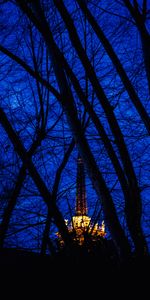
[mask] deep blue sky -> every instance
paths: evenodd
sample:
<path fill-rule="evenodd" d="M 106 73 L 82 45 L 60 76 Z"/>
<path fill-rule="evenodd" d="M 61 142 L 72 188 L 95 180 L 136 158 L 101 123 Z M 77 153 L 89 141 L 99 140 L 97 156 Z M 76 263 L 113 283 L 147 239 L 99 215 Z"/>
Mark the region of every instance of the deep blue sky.
<path fill-rule="evenodd" d="M 149 175 L 150 166 L 149 153 L 149 137 L 123 86 L 121 81 L 105 51 L 98 39 L 77 9 L 75 1 L 64 0 L 65 4 L 75 19 L 76 27 L 83 45 L 87 50 L 88 56 L 91 60 L 97 75 L 113 107 L 118 121 L 123 133 L 138 180 L 143 201 L 143 214 L 142 223 L 145 234 L 149 236 L 149 198 L 150 194 Z M 29 149 L 37 133 L 37 129 L 41 124 L 38 118 L 40 114 L 40 101 L 36 81 L 32 78 L 17 64 L 0 52 L 0 80 L 1 104 L 26 148 Z M 137 29 L 130 20 L 124 19 L 129 17 L 127 11 L 115 1 L 108 1 L 98 2 L 98 6 L 94 4 L 98 1 L 94 1 L 89 4 L 91 9 L 113 46 L 146 109 L 150 111 L 148 89 L 143 60 L 140 38 Z M 62 114 L 62 109 L 53 95 L 40 85 L 40 89 L 43 99 L 44 114 L 48 111 L 46 129 L 46 137 L 33 157 L 33 162 L 50 191 L 52 191 L 55 173 L 63 158 L 64 153 L 71 140 L 71 133 L 64 114 Z M 9 235 L 6 241 L 6 246 L 13 246 L 37 249 L 40 243 L 44 227 L 40 222 L 45 222 L 47 214 L 46 207 L 28 173 L 27 175 L 10 223 Z M 11 2 L 1 5 L 0 16 L 0 24 L 2 29 L 0 35 L 0 43 L 22 59 L 33 68 L 33 59 L 31 51 L 30 24 L 27 25 L 26 20 Z M 116 177 L 113 167 L 101 141 L 91 121 L 89 121 L 86 131 L 86 137 L 113 197 L 120 220 L 125 228 L 123 195 Z M 0 173 L 1 208 L 0 212 L 2 217 L 4 208 L 15 183 L 18 172 L 22 163 L 16 154 L 4 130 L 0 126 L 0 164 L 1 168 Z M 87 82 L 84 69 L 73 48 L 59 14 L 51 10 L 49 1 L 48 8 L 48 17 L 55 39 L 76 75 L 85 92 Z M 76 146 L 70 156 L 67 166 L 62 175 L 58 193 L 58 204 L 65 218 L 70 218 L 68 203 L 74 213 L 76 188 L 76 163 L 78 151 Z M 50 59 L 46 67 L 47 55 L 46 48 L 39 33 L 33 27 L 32 32 L 34 46 L 40 72 L 45 79 L 48 75 L 51 84 L 57 88 L 57 83 L 52 68 Z M 94 103 L 94 107 L 104 126 L 109 136 L 113 140 L 106 118 L 89 81 L 88 82 L 88 98 L 90 102 Z M 86 178 L 86 185 L 89 213 L 91 217 L 97 201 L 97 196 L 87 175 Z M 81 119 L 84 114 L 84 109 L 81 105 L 73 89 L 72 90 Z M 86 26 L 86 43 L 84 39 L 85 24 Z M 39 226 L 29 227 L 39 222 Z M 89 119 L 86 113 L 85 120 Z M 57 124 L 54 123 L 60 118 Z M 114 142 L 114 149 L 117 149 Z M 50 129 L 55 124 L 54 129 Z M 53 234 L 53 224 L 51 230 Z M 61 39 L 59 35 L 61 30 Z M 147 21 L 147 29 L 149 25 Z"/>

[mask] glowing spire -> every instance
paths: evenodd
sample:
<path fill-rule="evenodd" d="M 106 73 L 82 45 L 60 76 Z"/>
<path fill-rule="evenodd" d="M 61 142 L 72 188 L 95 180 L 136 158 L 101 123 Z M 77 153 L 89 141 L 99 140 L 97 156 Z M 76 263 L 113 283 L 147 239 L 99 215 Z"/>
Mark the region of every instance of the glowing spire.
<path fill-rule="evenodd" d="M 100 227 L 98 223 L 92 224 L 91 219 L 87 214 L 87 204 L 86 200 L 85 181 L 85 176 L 84 165 L 81 157 L 79 153 L 78 155 L 77 162 L 77 167 L 76 188 L 76 199 L 75 216 L 73 216 L 70 224 L 68 226 L 68 220 L 65 220 L 65 224 L 67 225 L 69 231 L 72 236 L 74 241 L 78 243 L 81 247 L 83 245 L 86 240 L 85 239 L 85 232 L 88 233 L 88 237 L 90 237 L 92 242 L 96 243 L 97 240 L 102 237 L 103 239 L 106 235 L 105 228 L 104 220 L 102 223 Z M 61 247 L 63 247 L 64 243 L 60 233 L 58 232 L 57 234 L 60 244 Z"/>
<path fill-rule="evenodd" d="M 76 215 L 79 216 L 87 215 L 87 206 L 86 199 L 85 182 L 85 176 L 84 165 L 81 157 L 79 153 L 78 155 L 77 164 L 77 171 L 76 194 Z"/>

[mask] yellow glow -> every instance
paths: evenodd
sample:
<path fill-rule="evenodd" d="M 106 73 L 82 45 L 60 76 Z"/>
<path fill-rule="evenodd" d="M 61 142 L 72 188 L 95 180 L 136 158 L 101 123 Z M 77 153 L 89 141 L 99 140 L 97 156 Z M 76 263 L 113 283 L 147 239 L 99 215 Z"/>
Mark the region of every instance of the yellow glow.
<path fill-rule="evenodd" d="M 82 228 L 87 228 L 89 226 L 91 219 L 90 217 L 86 216 L 73 216 L 72 221 L 72 225 L 75 229 L 77 228 L 84 227 Z"/>
<path fill-rule="evenodd" d="M 68 227 L 68 231 L 72 234 L 75 230 L 75 235 L 74 239 L 79 245 L 83 245 L 85 237 L 85 232 L 87 231 L 90 235 L 93 241 L 97 241 L 95 240 L 99 237 L 104 237 L 106 236 L 105 227 L 104 221 L 103 220 L 100 227 L 98 223 L 97 223 L 93 225 L 91 222 L 91 218 L 88 216 L 85 215 L 81 216 L 73 216 L 72 220 L 69 225 L 67 219 L 64 220 L 67 227 Z M 62 245 L 63 247 L 64 243 L 61 237 L 60 233 L 56 233 L 59 239 L 61 247 Z"/>
<path fill-rule="evenodd" d="M 101 228 L 102 232 L 105 232 L 105 225 L 103 220 L 102 223 Z"/>
<path fill-rule="evenodd" d="M 68 220 L 66 219 L 64 220 L 66 225 L 68 225 Z"/>

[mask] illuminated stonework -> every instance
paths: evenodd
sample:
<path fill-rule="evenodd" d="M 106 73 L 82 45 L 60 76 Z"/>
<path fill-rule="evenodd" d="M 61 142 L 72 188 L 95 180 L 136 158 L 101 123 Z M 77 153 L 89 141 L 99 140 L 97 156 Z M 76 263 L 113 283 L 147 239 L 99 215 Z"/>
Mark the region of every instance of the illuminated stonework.
<path fill-rule="evenodd" d="M 76 231 L 78 228 L 82 228 L 86 229 L 88 228 L 90 224 L 90 219 L 91 221 L 90 217 L 89 217 L 85 215 L 82 216 L 82 215 L 78 216 L 73 216 L 72 221 L 72 227 L 75 228 Z"/>
<path fill-rule="evenodd" d="M 73 216 L 71 224 L 68 227 L 69 232 L 72 234 L 74 233 L 74 240 L 78 242 L 79 245 L 83 245 L 83 244 L 85 241 L 87 235 L 89 236 L 91 240 L 96 241 L 97 238 L 100 237 L 105 237 L 106 233 L 105 231 L 105 227 L 104 220 L 101 225 L 100 227 L 98 223 L 94 224 L 91 223 L 91 218 L 88 216 L 84 215 L 82 216 Z"/>
<path fill-rule="evenodd" d="M 106 236 L 105 227 L 104 221 L 102 221 L 101 227 L 98 223 L 94 224 L 91 223 L 91 219 L 89 216 L 85 215 L 83 216 L 73 216 L 70 224 L 68 224 L 68 220 L 65 220 L 65 222 L 68 228 L 68 230 L 72 237 L 74 241 L 78 243 L 79 245 L 83 245 L 88 235 L 91 241 L 95 241 L 100 237 L 104 238 Z M 57 233 L 58 238 L 61 245 L 63 245 L 64 244 L 59 233 Z"/>

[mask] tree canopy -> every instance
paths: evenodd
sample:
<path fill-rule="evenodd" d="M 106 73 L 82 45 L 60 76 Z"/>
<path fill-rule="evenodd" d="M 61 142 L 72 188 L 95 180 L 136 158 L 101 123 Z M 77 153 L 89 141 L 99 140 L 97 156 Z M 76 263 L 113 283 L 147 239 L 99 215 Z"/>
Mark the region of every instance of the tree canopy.
<path fill-rule="evenodd" d="M 119 257 L 127 257 L 134 253 L 141 256 L 148 254 L 149 250 L 149 217 L 150 207 L 149 200 L 150 190 L 149 175 L 150 157 L 149 153 L 150 141 L 150 120 L 149 116 L 150 104 L 150 1 L 134 0 L 107 1 L 87 0 L 30 0 L 14 0 L 10 1 L 1 1 L 0 12 L 0 23 L 1 27 L 0 42 L 0 138 L 0 248 L 11 247 L 26 249 L 43 253 L 55 253 L 57 248 L 55 242 L 57 230 L 59 231 L 67 247 L 72 247 L 72 240 L 64 219 L 72 219 L 75 209 L 77 156 L 79 152 L 83 160 L 86 172 L 86 187 L 88 207 L 88 212 L 93 220 L 100 223 L 104 218 L 106 226 L 107 239 L 112 241 Z"/>

